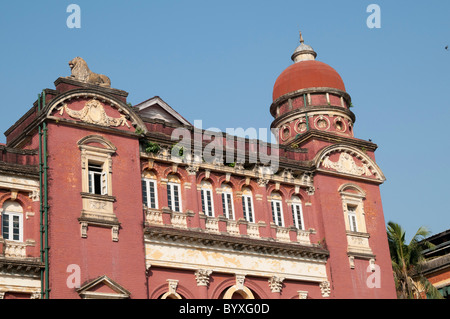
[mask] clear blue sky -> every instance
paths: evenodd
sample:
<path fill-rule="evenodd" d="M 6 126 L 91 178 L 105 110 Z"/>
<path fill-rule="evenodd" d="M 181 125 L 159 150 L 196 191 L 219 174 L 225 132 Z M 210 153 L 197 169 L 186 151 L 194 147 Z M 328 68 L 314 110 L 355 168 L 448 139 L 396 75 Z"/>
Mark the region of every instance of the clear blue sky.
<path fill-rule="evenodd" d="M 450 50 L 444 50 L 450 43 L 450 0 L 409 1 L 282 1 L 196 1 L 113 1 L 43 0 L 38 1 L 1 1 L 0 6 L 0 79 L 1 107 L 0 128 L 4 132 L 30 108 L 38 93 L 45 88 L 54 88 L 53 82 L 59 77 L 71 75 L 67 62 L 77 55 L 85 58 L 92 71 L 110 76 L 113 87 L 129 91 L 129 102 L 136 104 L 156 95 L 161 97 L 189 121 L 203 120 L 203 128 L 269 127 L 272 120 L 269 111 L 273 86 L 277 77 L 291 62 L 290 57 L 298 43 L 298 31 L 302 30 L 306 43 L 312 46 L 318 54 L 317 59 L 334 67 L 341 75 L 352 98 L 357 119 L 354 129 L 356 137 L 371 140 L 379 145 L 376 155 L 377 161 L 388 180 L 381 187 L 385 219 L 401 223 L 409 237 L 422 225 L 428 226 L 434 234 L 450 228 L 449 120 L 450 116 Z M 73 2 L 81 7 L 81 29 L 68 29 L 66 7 Z M 368 29 L 366 7 L 373 2 L 381 7 L 381 29 Z"/>

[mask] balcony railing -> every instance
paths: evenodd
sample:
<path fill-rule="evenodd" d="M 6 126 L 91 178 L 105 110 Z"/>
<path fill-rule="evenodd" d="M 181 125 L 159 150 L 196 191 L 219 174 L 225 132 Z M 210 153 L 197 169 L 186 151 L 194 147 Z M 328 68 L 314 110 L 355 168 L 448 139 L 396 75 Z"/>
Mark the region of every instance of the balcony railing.
<path fill-rule="evenodd" d="M 14 258 L 25 258 L 26 256 L 26 248 L 27 244 L 23 242 L 19 242 L 6 240 L 4 242 L 4 255 L 5 257 Z"/>
<path fill-rule="evenodd" d="M 210 233 L 225 233 L 229 235 L 238 237 L 245 236 L 256 239 L 269 239 L 260 235 L 260 227 L 266 227 L 264 223 L 250 223 L 243 220 L 234 220 L 221 217 L 210 217 L 202 214 L 201 218 L 204 219 L 203 231 Z M 159 209 L 155 209 L 145 208 L 146 224 L 150 226 L 164 226 L 185 229 L 187 230 L 191 228 L 190 218 L 195 215 L 191 212 L 174 212 L 167 208 Z M 310 236 L 311 230 L 301 230 L 293 228 L 281 227 L 271 224 L 270 227 L 275 230 L 275 240 L 281 242 L 290 242 L 305 245 L 311 245 Z M 222 222 L 224 226 L 218 225 Z"/>

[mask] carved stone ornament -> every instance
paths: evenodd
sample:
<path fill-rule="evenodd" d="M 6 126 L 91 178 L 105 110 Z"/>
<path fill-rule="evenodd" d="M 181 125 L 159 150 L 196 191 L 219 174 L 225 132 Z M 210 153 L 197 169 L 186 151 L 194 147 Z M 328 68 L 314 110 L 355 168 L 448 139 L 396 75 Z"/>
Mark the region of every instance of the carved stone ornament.
<path fill-rule="evenodd" d="M 71 75 L 67 78 L 74 79 L 86 83 L 97 85 L 104 87 L 110 87 L 111 83 L 110 78 L 104 75 L 95 73 L 90 70 L 86 62 L 83 58 L 79 57 L 75 57 L 75 58 L 71 60 L 68 64 L 71 69 Z"/>
<path fill-rule="evenodd" d="M 308 293 L 308 291 L 298 291 L 299 297 L 299 299 L 307 299 Z"/>
<path fill-rule="evenodd" d="M 40 194 L 39 190 L 35 189 L 33 190 L 29 193 L 29 198 L 31 198 L 33 202 L 39 201 L 40 199 Z"/>
<path fill-rule="evenodd" d="M 257 181 L 258 185 L 261 187 L 266 187 L 269 181 L 268 179 L 263 178 L 259 178 Z"/>
<path fill-rule="evenodd" d="M 123 114 L 118 118 L 113 118 L 108 116 L 105 111 L 103 105 L 97 100 L 94 99 L 89 101 L 85 104 L 84 108 L 79 111 L 73 110 L 71 109 L 65 104 L 57 109 L 60 113 L 62 116 L 65 110 L 70 117 L 89 123 L 109 127 L 127 126 L 129 129 L 130 127 L 126 118 Z"/>
<path fill-rule="evenodd" d="M 199 166 L 197 165 L 190 165 L 186 167 L 186 171 L 188 172 L 188 175 L 196 175 L 199 170 Z"/>
<path fill-rule="evenodd" d="M 307 188 L 307 194 L 310 196 L 314 195 L 315 191 L 315 187 L 313 186 L 311 186 Z"/>
<path fill-rule="evenodd" d="M 168 283 L 168 293 L 171 294 L 176 294 L 176 292 L 178 284 L 179 281 L 177 280 L 168 279 L 166 280 Z"/>
<path fill-rule="evenodd" d="M 246 275 L 237 274 L 235 275 L 236 281 L 236 286 L 238 289 L 242 289 L 244 288 L 245 276 Z"/>
<path fill-rule="evenodd" d="M 83 238 L 87 238 L 87 234 L 88 224 L 87 222 L 83 222 L 79 223 L 81 224 L 81 237 Z"/>
<path fill-rule="evenodd" d="M 118 242 L 119 238 L 118 239 L 119 231 L 119 226 L 116 225 L 111 228 L 112 239 L 114 242 Z"/>
<path fill-rule="evenodd" d="M 276 276 L 272 276 L 269 280 L 269 286 L 271 290 L 271 292 L 276 293 L 280 293 L 282 289 L 283 282 L 285 278 Z"/>
<path fill-rule="evenodd" d="M 209 283 L 209 276 L 211 275 L 212 271 L 213 270 L 204 269 L 200 269 L 195 272 L 195 273 L 197 284 L 197 286 L 207 286 Z"/>
<path fill-rule="evenodd" d="M 372 173 L 367 165 L 363 163 L 362 166 L 358 166 L 355 162 L 352 156 L 348 153 L 342 152 L 339 157 L 339 161 L 333 163 L 327 155 L 323 160 L 322 165 L 325 168 L 330 168 L 335 170 L 341 173 L 346 173 L 359 176 L 365 175 L 368 176 L 372 176 Z"/>
<path fill-rule="evenodd" d="M 324 281 L 320 283 L 320 287 L 319 285 L 321 291 L 322 297 L 329 297 L 331 292 L 330 283 L 328 281 Z"/>

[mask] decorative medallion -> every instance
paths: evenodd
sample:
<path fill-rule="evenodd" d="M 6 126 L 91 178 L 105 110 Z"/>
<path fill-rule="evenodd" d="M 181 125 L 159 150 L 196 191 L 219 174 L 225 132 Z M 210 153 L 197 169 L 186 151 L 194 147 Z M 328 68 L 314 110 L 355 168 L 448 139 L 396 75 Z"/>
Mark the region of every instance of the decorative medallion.
<path fill-rule="evenodd" d="M 130 127 L 125 116 L 126 115 L 121 114 L 119 118 L 115 118 L 109 117 L 106 113 L 102 104 L 97 100 L 93 99 L 85 103 L 84 108 L 79 111 L 73 110 L 69 108 L 66 104 L 57 109 L 60 113 L 60 115 L 63 115 L 64 111 L 71 117 L 82 121 L 88 123 L 109 127 L 127 126 L 129 129 Z"/>
<path fill-rule="evenodd" d="M 328 130 L 330 126 L 329 120 L 325 117 L 321 115 L 317 117 L 314 122 L 315 127 L 320 130 Z"/>
<path fill-rule="evenodd" d="M 287 140 L 287 138 L 288 140 L 291 134 L 289 125 L 284 125 L 281 129 L 281 137 L 283 141 Z"/>
<path fill-rule="evenodd" d="M 346 129 L 346 125 L 344 121 L 341 117 L 336 117 L 334 121 L 334 124 L 336 131 L 340 132 L 344 132 Z"/>
<path fill-rule="evenodd" d="M 302 133 L 306 131 L 307 127 L 307 125 L 305 117 L 301 117 L 303 118 L 298 119 L 295 124 L 294 127 L 295 131 L 298 133 Z"/>

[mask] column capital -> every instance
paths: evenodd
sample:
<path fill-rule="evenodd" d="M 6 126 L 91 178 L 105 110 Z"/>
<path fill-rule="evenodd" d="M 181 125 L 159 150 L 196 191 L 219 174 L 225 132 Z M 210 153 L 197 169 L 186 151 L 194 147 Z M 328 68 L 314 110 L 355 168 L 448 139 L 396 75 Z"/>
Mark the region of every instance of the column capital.
<path fill-rule="evenodd" d="M 200 269 L 196 271 L 195 270 L 195 275 L 197 283 L 197 286 L 208 286 L 211 273 L 212 273 L 212 270 L 206 269 Z"/>

